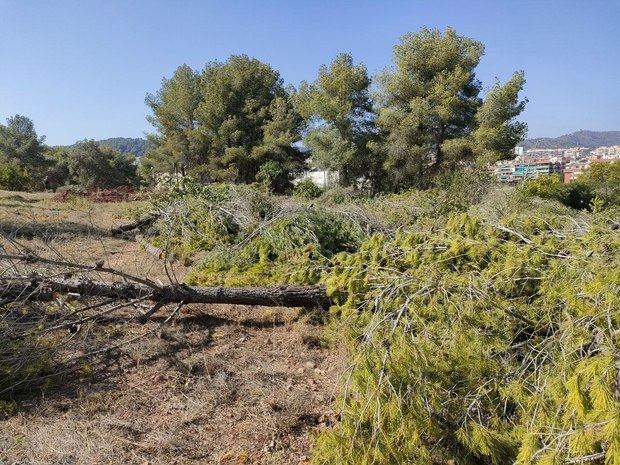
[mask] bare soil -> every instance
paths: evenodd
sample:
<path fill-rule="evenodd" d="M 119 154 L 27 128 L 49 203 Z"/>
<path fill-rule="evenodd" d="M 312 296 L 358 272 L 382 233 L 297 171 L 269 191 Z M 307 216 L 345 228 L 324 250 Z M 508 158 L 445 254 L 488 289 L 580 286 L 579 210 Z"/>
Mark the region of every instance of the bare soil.
<path fill-rule="evenodd" d="M 68 379 L 22 404 L 16 414 L 0 422 L 0 464 L 301 464 L 307 462 L 311 453 L 313 433 L 319 428 L 328 427 L 337 419 L 331 407 L 343 372 L 346 358 L 344 349 L 327 339 L 326 330 L 295 309 L 237 306 L 193 305 L 184 307 L 179 316 L 156 333 L 145 338 L 79 377 Z M 141 202 L 93 204 L 83 200 L 72 203 L 55 202 L 50 194 L 26 194 L 0 191 L 0 229 L 25 245 L 47 255 L 53 254 L 86 263 L 104 259 L 107 265 L 164 282 L 168 279 L 161 260 L 143 251 L 138 243 L 109 236 L 108 231 L 113 224 L 127 220 Z M 131 319 L 111 319 L 87 330 L 122 339 L 144 331 L 140 324 Z M 177 278 L 182 280 L 189 270 L 180 264 L 174 266 Z M 166 314 L 164 308 L 157 318 L 162 322 Z"/>

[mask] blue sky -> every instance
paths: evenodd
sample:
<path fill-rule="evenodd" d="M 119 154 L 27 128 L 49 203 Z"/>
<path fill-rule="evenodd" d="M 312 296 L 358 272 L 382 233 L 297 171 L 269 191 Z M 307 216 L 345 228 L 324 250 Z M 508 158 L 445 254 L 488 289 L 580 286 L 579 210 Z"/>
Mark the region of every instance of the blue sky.
<path fill-rule="evenodd" d="M 340 51 L 350 52 L 374 74 L 391 65 L 392 47 L 401 35 L 424 26 L 442 29 L 451 25 L 461 34 L 478 39 L 486 44 L 486 53 L 477 73 L 487 88 L 497 78 L 507 80 L 515 69 L 525 69 L 527 82 L 525 92 L 530 101 L 522 119 L 528 123 L 531 136 L 555 136 L 579 129 L 620 130 L 620 0 L 502 1 L 335 1 L 188 1 L 0 0 L 0 120 L 17 113 L 32 117 L 39 133 L 46 135 L 49 144 L 68 144 L 82 138 L 137 137 L 152 129 L 146 121 L 145 93 L 157 91 L 163 77 L 169 76 L 182 62 L 199 69 L 210 60 L 225 60 L 230 54 L 245 53 L 267 62 L 280 71 L 286 82 L 297 86 L 301 80 L 313 80 L 320 65 L 328 62 Z"/>

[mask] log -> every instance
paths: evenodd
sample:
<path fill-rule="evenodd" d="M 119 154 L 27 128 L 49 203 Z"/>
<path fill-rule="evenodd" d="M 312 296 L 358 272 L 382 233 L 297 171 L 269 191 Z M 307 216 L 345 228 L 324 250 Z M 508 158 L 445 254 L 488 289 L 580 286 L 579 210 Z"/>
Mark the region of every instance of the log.
<path fill-rule="evenodd" d="M 56 294 L 73 294 L 85 297 L 111 298 L 121 300 L 129 300 L 138 299 L 149 300 L 163 304 L 174 303 L 234 304 L 268 306 L 317 308 L 326 309 L 330 307 L 331 302 L 324 287 L 314 286 L 233 287 L 192 287 L 184 285 L 153 287 L 139 283 L 94 281 L 87 279 L 51 279 L 34 277 L 28 280 L 13 279 L 9 278 L 0 280 L 0 304 L 21 300 L 40 301 L 52 301 Z"/>
<path fill-rule="evenodd" d="M 153 212 L 141 217 L 134 221 L 128 223 L 122 224 L 116 227 L 111 228 L 110 232 L 113 236 L 117 236 L 130 231 L 148 226 L 157 220 L 161 216 L 161 212 Z"/>

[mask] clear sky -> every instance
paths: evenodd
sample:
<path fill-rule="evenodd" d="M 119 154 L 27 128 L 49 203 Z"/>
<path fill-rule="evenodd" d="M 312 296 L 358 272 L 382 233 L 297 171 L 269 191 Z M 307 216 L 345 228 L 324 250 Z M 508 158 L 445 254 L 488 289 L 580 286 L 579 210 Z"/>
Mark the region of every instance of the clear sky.
<path fill-rule="evenodd" d="M 487 49 L 477 73 L 487 88 L 496 77 L 506 81 L 515 69 L 525 69 L 527 82 L 525 92 L 530 101 L 522 119 L 528 123 L 531 137 L 559 135 L 579 129 L 620 130 L 620 0 L 546 1 L 491 0 L 487 1 L 288 0 L 275 1 L 93 0 L 0 0 L 0 120 L 17 113 L 32 117 L 39 134 L 46 135 L 49 144 L 68 144 L 82 138 L 137 137 L 152 129 L 146 121 L 145 93 L 157 91 L 163 77 L 168 76 L 183 62 L 200 69 L 208 60 L 224 60 L 231 54 L 245 53 L 267 62 L 280 71 L 286 82 L 297 86 L 301 80 L 313 80 L 319 67 L 344 50 L 366 64 L 373 75 L 391 64 L 393 46 L 401 35 L 424 26 L 435 28 L 454 27 L 458 33 L 483 41 Z"/>

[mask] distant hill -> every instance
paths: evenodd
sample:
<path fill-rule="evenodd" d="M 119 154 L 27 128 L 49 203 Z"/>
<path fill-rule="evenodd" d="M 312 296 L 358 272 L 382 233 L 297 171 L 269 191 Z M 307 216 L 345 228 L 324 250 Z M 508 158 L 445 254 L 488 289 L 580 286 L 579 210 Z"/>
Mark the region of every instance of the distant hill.
<path fill-rule="evenodd" d="M 108 146 L 117 150 L 123 153 L 132 153 L 137 157 L 141 157 L 147 151 L 148 141 L 142 138 L 131 138 L 117 137 L 97 141 L 99 144 Z"/>
<path fill-rule="evenodd" d="M 606 146 L 620 145 L 620 131 L 598 131 L 581 130 L 554 138 L 536 138 L 523 141 L 520 145 L 526 149 L 537 148 L 556 148 L 583 147 L 594 148 Z"/>
<path fill-rule="evenodd" d="M 130 153 L 138 157 L 143 156 L 148 148 L 148 140 L 141 138 L 131 138 L 117 137 L 115 138 L 111 138 L 94 141 L 99 144 L 108 146 L 122 153 Z M 80 141 L 79 141 L 74 144 L 66 147 L 71 148 L 75 147 Z"/>

